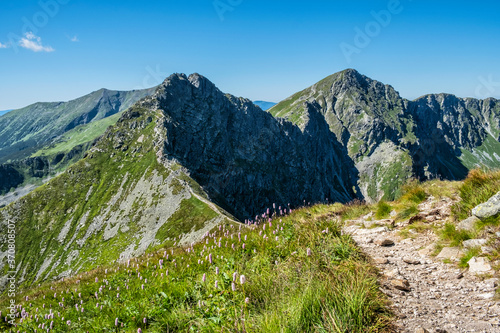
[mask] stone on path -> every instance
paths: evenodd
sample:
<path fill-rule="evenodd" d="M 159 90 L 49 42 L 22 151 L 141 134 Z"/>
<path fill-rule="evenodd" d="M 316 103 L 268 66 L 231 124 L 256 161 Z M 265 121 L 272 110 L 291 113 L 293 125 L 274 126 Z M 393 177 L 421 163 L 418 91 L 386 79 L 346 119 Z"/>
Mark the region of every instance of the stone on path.
<path fill-rule="evenodd" d="M 489 259 L 484 257 L 474 257 L 469 260 L 468 265 L 469 263 L 469 272 L 475 274 L 483 274 L 491 272 L 492 268 L 489 262 Z"/>
<path fill-rule="evenodd" d="M 486 239 L 470 239 L 463 242 L 463 247 L 467 249 L 469 249 L 483 246 L 484 245 L 488 242 L 487 241 Z"/>
<path fill-rule="evenodd" d="M 404 259 L 403 257 L 403 262 L 404 262 L 408 264 L 417 265 L 421 263 L 420 260 L 413 258 L 405 257 Z"/>
<path fill-rule="evenodd" d="M 416 333 L 429 333 L 429 331 L 422 327 L 420 327 L 416 329 L 415 332 Z"/>
<path fill-rule="evenodd" d="M 473 216 L 464 220 L 457 224 L 456 229 L 459 230 L 463 230 L 467 231 L 472 232 L 476 229 L 475 228 L 476 223 L 480 221 L 477 217 Z"/>
<path fill-rule="evenodd" d="M 408 292 L 411 290 L 410 287 L 410 285 L 408 281 L 404 279 L 395 279 L 390 281 L 391 285 L 396 289 L 403 291 Z"/>
<path fill-rule="evenodd" d="M 375 258 L 373 259 L 375 263 L 380 265 L 387 264 L 389 262 L 388 259 L 384 258 Z"/>
<path fill-rule="evenodd" d="M 436 258 L 439 259 L 447 259 L 451 260 L 458 261 L 460 258 L 464 253 L 457 247 L 444 247 L 441 251 L 437 256 Z"/>
<path fill-rule="evenodd" d="M 379 238 L 374 241 L 374 242 L 376 245 L 384 247 L 393 246 L 395 244 L 393 240 L 385 238 Z"/>

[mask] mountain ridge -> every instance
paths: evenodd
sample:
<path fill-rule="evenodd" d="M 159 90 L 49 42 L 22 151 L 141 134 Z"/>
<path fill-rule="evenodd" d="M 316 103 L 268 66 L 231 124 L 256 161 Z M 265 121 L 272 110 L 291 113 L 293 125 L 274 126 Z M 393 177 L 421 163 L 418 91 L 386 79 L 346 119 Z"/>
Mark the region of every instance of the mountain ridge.
<path fill-rule="evenodd" d="M 386 141 L 403 150 L 398 153 L 413 161 L 397 168 L 402 180 L 414 176 L 423 179 L 442 177 L 448 179 L 463 179 L 469 168 L 486 164 L 491 167 L 499 164 L 500 145 L 497 138 L 500 130 L 500 124 L 497 119 L 500 114 L 500 104 L 494 99 L 479 100 L 468 98 L 463 99 L 450 94 L 430 94 L 413 101 L 402 98 L 392 86 L 373 80 L 352 69 L 348 69 L 330 76 L 284 100 L 268 111 L 276 117 L 281 117 L 300 125 L 305 102 L 317 102 L 321 107 L 325 118 L 334 133 L 339 137 L 353 159 L 358 165 L 359 173 L 371 176 L 360 182 L 364 197 L 375 202 L 382 198 L 393 199 L 397 194 L 397 188 L 403 183 L 396 180 L 396 186 L 382 190 L 383 185 L 393 181 L 394 177 L 375 176 L 382 160 L 386 160 L 389 153 L 398 154 L 394 148 L 382 153 L 376 150 Z M 367 167 L 368 160 L 378 154 L 382 156 Z M 482 131 L 483 127 L 488 128 L 488 132 L 492 134 L 492 141 Z M 489 142 L 488 148 L 481 147 L 484 142 Z"/>
<path fill-rule="evenodd" d="M 470 101 L 465 105 L 457 98 L 430 97 L 415 103 L 402 99 L 393 88 L 353 72 L 342 72 L 333 75 L 283 101 L 268 112 L 262 110 L 250 100 L 223 93 L 208 79 L 198 74 L 172 74 L 151 95 L 145 96 L 122 114 L 116 124 L 108 128 L 85 154 L 84 158 L 60 175 L 26 196 L 0 210 L 0 226 L 13 219 L 19 227 L 19 244 L 21 260 L 16 270 L 18 279 L 26 283 L 67 276 L 84 269 L 142 254 L 173 243 L 189 244 L 221 224 L 254 219 L 271 206 L 279 211 L 318 202 L 348 202 L 355 199 L 377 200 L 398 195 L 399 188 L 415 175 L 422 178 L 458 177 L 469 168 L 464 164 L 454 165 L 463 150 L 472 162 L 495 157 L 498 141 L 479 129 L 487 125 L 496 134 L 496 101 Z M 0 238 L 0 250 L 5 251 L 6 241 Z M 0 257 L 5 264 L 5 252 L 0 252 Z"/>
<path fill-rule="evenodd" d="M 89 123 L 96 120 L 102 119 L 125 110 L 140 99 L 154 92 L 155 88 L 129 91 L 112 91 L 104 88 L 67 102 L 38 102 L 23 108 L 11 111 L 0 118 L 0 163 L 4 163 L 10 160 L 19 160 L 27 157 L 52 140 L 77 126 Z"/>

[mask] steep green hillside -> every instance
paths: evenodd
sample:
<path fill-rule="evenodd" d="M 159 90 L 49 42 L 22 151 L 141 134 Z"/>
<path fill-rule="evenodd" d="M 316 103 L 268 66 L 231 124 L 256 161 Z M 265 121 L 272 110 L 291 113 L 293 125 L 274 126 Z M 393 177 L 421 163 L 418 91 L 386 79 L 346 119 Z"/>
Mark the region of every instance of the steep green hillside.
<path fill-rule="evenodd" d="M 87 124 L 110 116 L 125 110 L 142 98 L 151 95 L 156 88 L 124 92 L 102 89 L 77 99 L 67 102 L 45 103 L 37 103 L 24 108 L 9 112 L 0 118 L 0 164 L 10 160 L 19 160 L 31 155 L 46 144 L 77 126 Z"/>
<path fill-rule="evenodd" d="M 155 134 L 156 112 L 136 106 L 124 114 L 117 125 L 108 129 L 101 140 L 89 152 L 87 157 L 71 167 L 64 173 L 21 199 L 1 210 L 0 224 L 4 226 L 9 221 L 14 221 L 17 226 L 16 242 L 18 266 L 17 279 L 23 285 L 30 285 L 35 281 L 69 276 L 78 271 L 86 270 L 118 260 L 124 260 L 166 245 L 177 243 L 187 244 L 198 239 L 206 232 L 220 224 L 230 221 L 224 213 L 206 199 L 203 191 L 178 164 L 172 163 L 166 167 L 158 163 L 154 146 Z M 1 252 L 1 271 L 7 273 L 5 252 Z M 1 251 L 6 251 L 6 238 L 1 238 Z"/>
<path fill-rule="evenodd" d="M 24 319 L 16 329 L 27 331 L 49 327 L 54 332 L 139 332 L 232 332 L 391 332 L 390 316 L 385 297 L 379 289 L 376 272 L 356 247 L 350 236 L 342 234 L 337 215 L 347 211 L 342 205 L 319 206 L 295 211 L 289 216 L 278 217 L 258 225 L 235 227 L 227 224 L 206 235 L 203 241 L 192 246 L 168 247 L 150 255 L 135 258 L 127 263 L 104 266 L 57 283 L 48 283 L 19 293 L 17 301 L 22 308 Z M 0 300 L 0 310 L 5 313 L 7 298 Z M 5 332 L 12 326 L 0 320 L 0 326 Z"/>

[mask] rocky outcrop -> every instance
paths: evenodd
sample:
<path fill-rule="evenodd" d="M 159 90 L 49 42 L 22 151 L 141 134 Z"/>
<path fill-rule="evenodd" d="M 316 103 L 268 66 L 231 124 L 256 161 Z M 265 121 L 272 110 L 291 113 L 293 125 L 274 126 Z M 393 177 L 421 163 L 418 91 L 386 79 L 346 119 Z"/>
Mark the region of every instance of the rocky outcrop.
<path fill-rule="evenodd" d="M 279 120 L 257 107 L 249 100 L 223 94 L 207 79 L 197 74 L 188 77 L 180 74 L 169 77 L 160 87 L 154 98 L 157 108 L 163 112 L 164 118 L 159 130 L 164 132 L 164 138 L 162 142 L 164 158 L 177 161 L 189 170 L 190 174 L 207 192 L 214 201 L 242 220 L 256 215 L 276 203 L 282 206 L 294 206 L 309 202 L 330 201 L 348 202 L 357 196 L 353 191 L 357 178 L 354 164 L 322 115 L 320 104 L 308 103 L 302 116 L 304 123 L 301 127 L 284 120 Z"/>
<path fill-rule="evenodd" d="M 301 126 L 304 126 L 303 115 L 308 104 L 317 103 L 320 107 L 319 111 L 353 160 L 360 175 L 359 186 L 365 199 L 369 201 L 376 201 L 382 198 L 389 200 L 397 196 L 399 187 L 410 177 L 416 177 L 422 180 L 437 178 L 452 180 L 463 179 L 471 168 L 479 166 L 493 168 L 500 166 L 500 103 L 494 99 L 481 100 L 460 98 L 447 94 L 427 95 L 412 101 L 401 98 L 392 87 L 366 77 L 354 70 L 350 69 L 331 76 L 281 102 L 268 111 L 275 116 L 287 119 Z"/>

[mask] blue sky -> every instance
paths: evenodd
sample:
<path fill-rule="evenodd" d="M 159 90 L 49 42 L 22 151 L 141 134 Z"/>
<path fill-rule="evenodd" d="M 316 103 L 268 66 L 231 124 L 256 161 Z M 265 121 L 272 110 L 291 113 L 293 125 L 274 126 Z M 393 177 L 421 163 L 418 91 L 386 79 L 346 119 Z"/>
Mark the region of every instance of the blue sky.
<path fill-rule="evenodd" d="M 190 73 L 197 72 L 206 76 L 225 92 L 258 100 L 279 101 L 333 73 L 348 68 L 355 68 L 365 75 L 393 86 L 406 98 L 413 99 L 427 93 L 449 92 L 465 97 L 500 97 L 500 43 L 499 2 L 495 1 L 474 2 L 409 0 L 365 1 L 176 0 L 149 1 L 115 0 L 7 0 L 0 3 L 0 110 L 22 107 L 37 101 L 56 101 L 73 99 L 103 87 L 119 90 L 126 90 L 149 87 L 159 83 L 170 74 L 176 72 Z"/>

